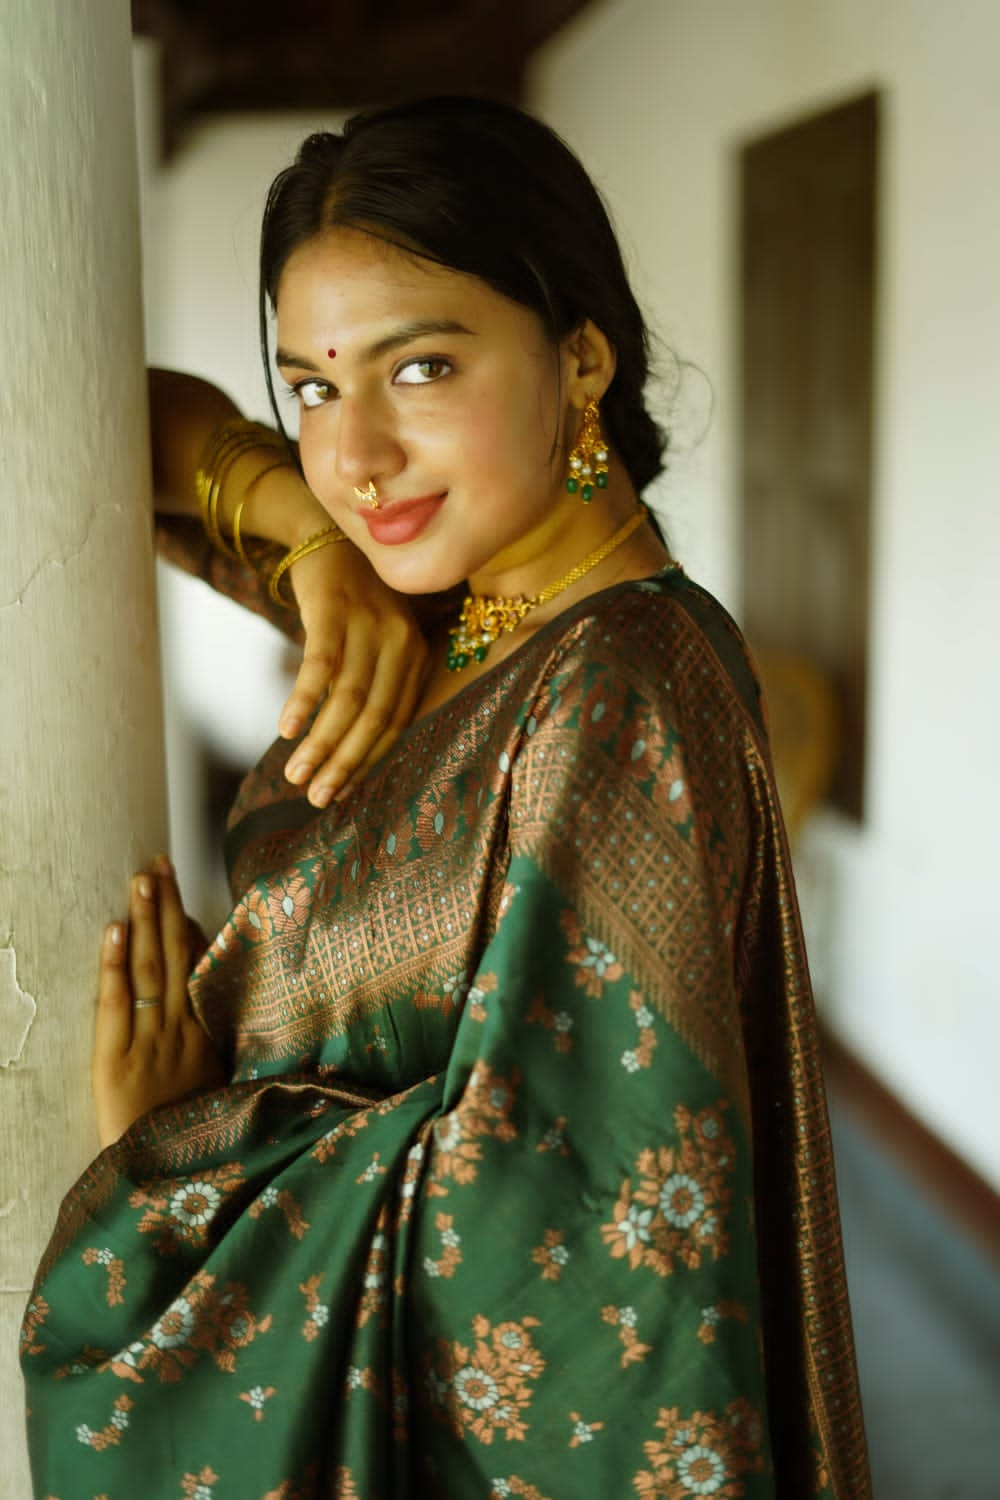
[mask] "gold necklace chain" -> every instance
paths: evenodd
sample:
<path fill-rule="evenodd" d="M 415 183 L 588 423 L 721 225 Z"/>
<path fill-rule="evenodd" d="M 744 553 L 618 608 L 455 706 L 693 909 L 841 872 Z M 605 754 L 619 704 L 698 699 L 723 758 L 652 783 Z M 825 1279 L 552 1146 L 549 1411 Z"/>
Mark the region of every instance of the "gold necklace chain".
<path fill-rule="evenodd" d="M 532 596 L 477 596 L 470 593 L 464 601 L 458 623 L 450 632 L 446 666 L 449 671 L 461 671 L 471 660 L 484 661 L 489 649 L 502 633 L 514 631 L 530 611 L 547 602 L 582 578 L 624 543 L 647 518 L 645 507 L 640 507 L 603 543 L 558 580 Z"/>

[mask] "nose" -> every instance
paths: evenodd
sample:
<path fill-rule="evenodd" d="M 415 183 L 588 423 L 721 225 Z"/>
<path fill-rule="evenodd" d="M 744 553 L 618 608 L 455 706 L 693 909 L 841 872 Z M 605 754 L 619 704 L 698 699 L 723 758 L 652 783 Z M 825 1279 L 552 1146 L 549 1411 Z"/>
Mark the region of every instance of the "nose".
<path fill-rule="evenodd" d="M 343 394 L 338 403 L 338 423 L 335 443 L 334 466 L 338 476 L 347 486 L 363 488 L 372 479 L 391 477 L 400 471 L 405 463 L 405 454 L 395 434 L 389 415 L 370 399 L 364 401 Z"/>

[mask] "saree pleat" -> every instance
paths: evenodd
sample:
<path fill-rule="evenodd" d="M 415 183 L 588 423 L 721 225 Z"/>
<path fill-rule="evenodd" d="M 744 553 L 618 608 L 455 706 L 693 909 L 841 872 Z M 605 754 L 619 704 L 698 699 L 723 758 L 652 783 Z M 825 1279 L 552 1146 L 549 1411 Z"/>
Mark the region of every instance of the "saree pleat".
<path fill-rule="evenodd" d="M 545 627 L 523 649 L 410 730 L 349 800 L 317 814 L 281 774 L 292 747 L 279 741 L 243 785 L 227 839 L 235 907 L 190 981 L 193 1001 L 231 1073 L 231 1083 L 143 1117 L 69 1193 L 27 1309 L 22 1342 L 36 1495 L 57 1500 L 125 1500 L 140 1470 L 149 1500 L 398 1500 L 403 1497 L 762 1497 L 865 1499 L 869 1489 L 812 1001 L 755 680 L 736 629 L 709 596 L 674 572 L 600 593 Z"/>

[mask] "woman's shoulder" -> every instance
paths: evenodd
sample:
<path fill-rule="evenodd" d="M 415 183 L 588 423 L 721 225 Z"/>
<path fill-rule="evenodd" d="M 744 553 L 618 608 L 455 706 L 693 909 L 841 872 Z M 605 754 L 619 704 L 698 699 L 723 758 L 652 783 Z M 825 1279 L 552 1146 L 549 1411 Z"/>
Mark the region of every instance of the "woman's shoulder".
<path fill-rule="evenodd" d="M 655 699 L 667 692 L 675 703 L 721 695 L 735 697 L 757 726 L 762 726 L 761 691 L 750 651 L 738 625 L 721 603 L 676 564 L 646 578 L 626 581 L 591 596 L 563 618 L 556 651 L 562 672 L 597 671 L 627 679 L 638 692 L 644 689 Z"/>

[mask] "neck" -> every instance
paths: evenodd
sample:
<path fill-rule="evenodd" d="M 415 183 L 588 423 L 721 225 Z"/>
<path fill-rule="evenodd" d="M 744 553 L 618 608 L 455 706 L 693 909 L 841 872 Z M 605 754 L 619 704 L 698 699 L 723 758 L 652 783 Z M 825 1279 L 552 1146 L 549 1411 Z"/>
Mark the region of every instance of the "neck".
<path fill-rule="evenodd" d="M 619 578 L 647 576 L 670 560 L 667 553 L 645 523 L 649 512 L 637 505 L 622 523 L 585 556 L 576 560 L 564 573 L 530 594 L 503 595 L 468 593 L 457 623 L 450 631 L 447 666 L 451 672 L 461 672 L 477 663 L 483 663 L 496 644 L 512 637 L 524 638 L 578 599 L 606 587 Z M 645 541 L 632 548 L 628 559 L 621 555 L 630 541 L 641 533 L 646 533 Z"/>
<path fill-rule="evenodd" d="M 468 590 L 471 595 L 497 597 L 534 596 L 559 579 L 605 542 L 638 508 L 638 497 L 623 468 L 613 461 L 610 484 L 588 505 L 561 489 L 547 507 L 545 516 L 536 526 L 503 549 L 468 578 Z"/>

